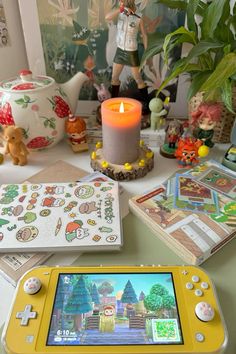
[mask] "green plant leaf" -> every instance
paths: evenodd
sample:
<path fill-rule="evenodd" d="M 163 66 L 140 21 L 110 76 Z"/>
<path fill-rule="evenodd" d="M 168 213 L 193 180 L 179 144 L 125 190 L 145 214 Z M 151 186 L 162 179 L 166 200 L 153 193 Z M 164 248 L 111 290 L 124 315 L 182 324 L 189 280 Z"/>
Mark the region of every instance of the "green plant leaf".
<path fill-rule="evenodd" d="M 198 7 L 196 11 L 196 15 L 197 14 L 203 17 L 208 6 L 209 6 L 208 4 L 203 2 L 204 1 L 200 1 Z"/>
<path fill-rule="evenodd" d="M 222 100 L 224 103 L 226 107 L 231 113 L 236 114 L 233 109 L 232 102 L 232 84 L 230 79 L 227 79 L 223 84 L 221 87 L 221 94 Z"/>
<path fill-rule="evenodd" d="M 148 38 L 148 45 L 146 49 L 143 54 L 142 58 L 141 59 L 140 68 L 142 68 L 145 64 L 148 59 L 161 52 L 162 52 L 162 50 L 164 42 L 165 34 L 155 33 L 156 34 L 149 35 Z"/>
<path fill-rule="evenodd" d="M 163 81 L 158 90 L 157 95 L 158 96 L 161 91 L 167 86 L 169 82 L 179 76 L 180 74 L 185 72 L 185 67 L 186 67 L 184 59 L 181 59 L 177 62 L 176 62 L 174 67 L 170 75 Z"/>
<path fill-rule="evenodd" d="M 219 42 L 207 40 L 202 40 L 193 47 L 190 51 L 187 57 L 187 62 L 190 62 L 192 59 L 197 57 L 205 53 L 207 53 L 212 49 L 221 48 L 226 44 Z"/>
<path fill-rule="evenodd" d="M 210 91 L 216 88 L 218 88 L 222 86 L 226 80 L 236 73 L 236 53 L 230 53 L 226 55 L 225 55 L 222 59 L 217 66 L 214 71 L 203 85 L 202 84 L 201 90 L 204 91 Z"/>
<path fill-rule="evenodd" d="M 229 43 L 233 41 L 234 41 L 234 37 L 229 24 L 221 23 L 220 22 L 215 30 L 214 34 L 214 38 L 219 41 L 221 41 L 225 43 Z"/>
<path fill-rule="evenodd" d="M 195 17 L 194 17 L 196 13 L 198 7 L 201 0 L 192 0 L 188 2 L 187 9 L 187 21 L 188 29 L 191 31 L 197 32 L 195 33 L 198 34 L 198 28 L 195 21 Z"/>
<path fill-rule="evenodd" d="M 191 84 L 188 90 L 187 97 L 187 101 L 188 101 L 199 91 L 201 87 L 208 78 L 210 76 L 211 72 L 212 71 L 206 71 L 198 73 L 193 76 Z"/>
<path fill-rule="evenodd" d="M 230 0 L 215 0 L 211 2 L 211 3 L 208 7 L 203 16 L 203 20 L 201 25 L 202 35 L 203 38 L 212 38 L 215 30 L 222 16 L 224 10 L 225 2 Z"/>
<path fill-rule="evenodd" d="M 195 33 L 192 31 L 187 30 L 185 27 L 181 26 L 181 27 L 167 35 L 165 38 L 163 46 L 164 56 L 164 60 L 167 65 L 168 61 L 168 46 L 173 37 L 174 37 L 177 35 L 186 35 L 186 42 L 194 45 L 196 44 L 196 40 Z"/>
<path fill-rule="evenodd" d="M 221 97 L 221 93 L 220 88 L 215 88 L 210 91 L 206 92 L 204 92 L 203 99 L 206 102 L 215 102 L 219 101 L 220 97 Z"/>
<path fill-rule="evenodd" d="M 185 0 L 157 0 L 157 3 L 161 3 L 169 7 L 169 8 L 182 10 L 186 10 L 187 6 L 187 1 Z"/>

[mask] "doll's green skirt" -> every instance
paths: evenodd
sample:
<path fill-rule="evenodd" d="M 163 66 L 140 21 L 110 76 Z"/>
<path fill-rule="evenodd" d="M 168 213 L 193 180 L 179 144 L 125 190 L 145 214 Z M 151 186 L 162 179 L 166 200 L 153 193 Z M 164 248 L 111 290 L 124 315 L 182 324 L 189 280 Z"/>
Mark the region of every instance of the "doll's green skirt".
<path fill-rule="evenodd" d="M 125 51 L 118 47 L 113 61 L 114 61 L 114 63 L 125 65 L 133 67 L 138 67 L 140 64 L 138 53 L 138 51 Z"/>

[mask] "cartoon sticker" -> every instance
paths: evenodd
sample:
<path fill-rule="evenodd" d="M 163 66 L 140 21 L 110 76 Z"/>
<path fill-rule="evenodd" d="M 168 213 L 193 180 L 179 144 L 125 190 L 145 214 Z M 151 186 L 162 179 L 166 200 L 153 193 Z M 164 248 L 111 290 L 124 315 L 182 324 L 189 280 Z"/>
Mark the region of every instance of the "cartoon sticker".
<path fill-rule="evenodd" d="M 2 208 L 1 216 L 2 215 L 6 215 L 10 216 L 13 215 L 13 209 L 15 208 L 11 207 L 6 207 Z"/>
<path fill-rule="evenodd" d="M 0 204 L 11 204 L 14 200 L 12 197 L 4 195 L 2 199 L 1 197 Z"/>
<path fill-rule="evenodd" d="M 93 236 L 92 240 L 96 242 L 99 242 L 101 238 L 101 236 L 96 234 L 96 235 Z"/>
<path fill-rule="evenodd" d="M 45 217 L 49 216 L 51 212 L 49 209 L 44 209 L 42 210 L 41 210 L 39 214 L 41 215 L 39 216 Z"/>
<path fill-rule="evenodd" d="M 57 223 L 55 231 L 55 235 L 56 237 L 59 232 L 62 226 L 62 221 L 60 217 L 57 222 Z"/>
<path fill-rule="evenodd" d="M 107 237 L 106 240 L 108 243 L 112 243 L 116 241 L 117 240 L 117 236 L 115 235 L 111 235 Z"/>
<path fill-rule="evenodd" d="M 16 191 L 20 188 L 18 187 L 20 186 L 11 184 L 6 186 L 3 188 L 3 189 L 8 192 L 9 191 Z"/>
<path fill-rule="evenodd" d="M 40 194 L 36 192 L 35 192 L 31 194 L 31 198 L 32 198 L 36 199 Z"/>
<path fill-rule="evenodd" d="M 41 205 L 47 207 L 59 207 L 65 204 L 65 200 L 61 198 L 47 197 L 43 199 Z"/>
<path fill-rule="evenodd" d="M 24 195 L 22 196 L 17 200 L 22 203 L 25 199 L 27 197 Z"/>
<path fill-rule="evenodd" d="M 103 187 L 100 189 L 102 192 L 106 192 L 107 191 L 112 190 L 112 187 L 110 187 L 106 186 L 108 187 Z"/>
<path fill-rule="evenodd" d="M 44 193 L 47 194 L 63 194 L 64 192 L 65 186 L 46 186 L 45 191 Z"/>
<path fill-rule="evenodd" d="M 36 185 L 31 185 L 31 189 L 32 191 L 36 191 L 40 189 L 41 189 L 42 185 L 38 184 L 34 184 Z"/>
<path fill-rule="evenodd" d="M 71 211 L 72 209 L 78 205 L 78 202 L 74 201 L 71 201 L 65 208 L 64 206 L 64 211 L 67 212 Z"/>
<path fill-rule="evenodd" d="M 24 216 L 20 217 L 18 217 L 18 220 L 22 220 L 27 224 L 34 222 L 37 218 L 36 213 L 30 212 L 26 212 L 26 214 Z"/>
<path fill-rule="evenodd" d="M 80 239 L 89 236 L 89 230 L 87 229 L 82 228 L 83 222 L 80 220 L 74 220 L 73 222 L 69 222 L 66 227 L 65 233 L 65 237 L 68 242 L 72 242 L 75 238 Z"/>
<path fill-rule="evenodd" d="M 22 205 L 18 205 L 14 208 L 13 209 L 13 214 L 14 216 L 18 216 L 22 213 L 24 209 Z"/>
<path fill-rule="evenodd" d="M 16 239 L 21 242 L 29 242 L 35 239 L 37 236 L 39 232 L 39 230 L 34 226 L 24 226 L 26 227 L 22 227 L 16 234 Z"/>
<path fill-rule="evenodd" d="M 68 214 L 70 218 L 76 219 L 75 218 L 77 214 L 73 212 L 69 214 Z"/>
<path fill-rule="evenodd" d="M 0 219 L 0 227 L 1 227 L 9 223 L 9 221 L 4 219 Z"/>
<path fill-rule="evenodd" d="M 88 219 L 87 222 L 90 226 L 95 226 L 96 225 L 96 221 L 92 219 Z"/>
<path fill-rule="evenodd" d="M 28 189 L 28 185 L 22 185 L 22 189 L 23 193 L 27 193 Z"/>
<path fill-rule="evenodd" d="M 17 225 L 15 224 L 12 226 L 7 227 L 7 230 L 10 231 L 11 231 L 17 228 Z"/>
<path fill-rule="evenodd" d="M 96 202 L 85 202 L 80 205 L 79 210 L 81 214 L 89 214 L 94 211 L 97 211 L 98 209 L 96 205 Z"/>
<path fill-rule="evenodd" d="M 108 227 L 103 226 L 99 228 L 99 230 L 100 232 L 111 233 L 113 229 L 109 227 Z"/>
<path fill-rule="evenodd" d="M 94 192 L 94 188 L 92 186 L 88 185 L 83 185 L 75 189 L 75 196 L 81 199 L 86 199 L 91 197 L 92 195 L 93 197 Z"/>

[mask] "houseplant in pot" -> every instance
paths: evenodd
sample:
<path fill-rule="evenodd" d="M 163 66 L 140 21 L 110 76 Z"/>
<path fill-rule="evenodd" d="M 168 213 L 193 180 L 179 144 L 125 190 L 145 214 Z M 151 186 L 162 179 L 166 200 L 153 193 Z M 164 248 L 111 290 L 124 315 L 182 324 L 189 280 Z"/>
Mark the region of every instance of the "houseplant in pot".
<path fill-rule="evenodd" d="M 148 42 L 148 46 L 142 58 L 142 65 L 151 57 L 158 53 L 162 53 L 165 63 L 168 65 L 171 52 L 176 48 L 183 44 L 189 45 L 189 49 L 186 55 L 176 61 L 169 74 L 162 83 L 158 91 L 157 95 L 173 80 L 181 74 L 188 74 L 191 80 L 186 99 L 189 101 L 190 111 L 194 111 L 201 102 L 221 102 L 222 106 L 222 118 L 215 128 L 215 141 L 222 142 L 228 142 L 232 125 L 234 120 L 236 107 L 236 97 L 234 97 L 234 89 L 236 85 L 236 42 L 235 38 L 236 24 L 236 3 L 228 0 L 213 0 L 206 3 L 202 0 L 196 0 L 192 1 L 184 0 L 157 0 L 157 2 L 178 10 L 182 10 L 186 12 L 186 27 L 180 27 L 172 33 L 166 34 L 159 33 L 152 35 Z"/>

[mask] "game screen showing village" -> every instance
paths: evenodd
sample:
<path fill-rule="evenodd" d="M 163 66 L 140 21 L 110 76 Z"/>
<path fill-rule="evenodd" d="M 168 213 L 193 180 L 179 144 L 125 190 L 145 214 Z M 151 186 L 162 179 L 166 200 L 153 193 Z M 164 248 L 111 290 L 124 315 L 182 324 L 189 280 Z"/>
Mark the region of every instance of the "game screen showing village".
<path fill-rule="evenodd" d="M 47 341 L 47 346 L 64 345 L 82 345 L 86 346 L 97 345 L 134 345 L 183 344 L 183 341 L 177 307 L 173 281 L 171 273 L 134 273 L 132 274 L 60 274 L 59 277 Z"/>

